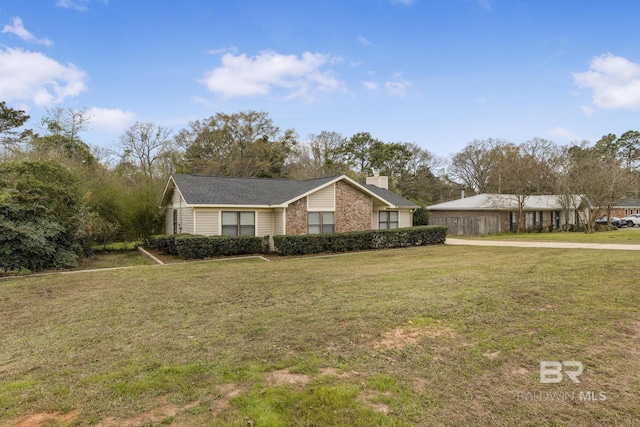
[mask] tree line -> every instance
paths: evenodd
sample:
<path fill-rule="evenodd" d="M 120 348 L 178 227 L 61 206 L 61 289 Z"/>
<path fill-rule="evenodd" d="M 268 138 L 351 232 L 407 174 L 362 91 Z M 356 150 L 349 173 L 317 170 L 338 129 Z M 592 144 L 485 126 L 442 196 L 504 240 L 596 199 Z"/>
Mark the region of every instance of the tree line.
<path fill-rule="evenodd" d="M 303 139 L 292 129 L 281 130 L 265 112 L 247 111 L 230 114 L 218 113 L 206 119 L 194 121 L 177 132 L 151 122 L 137 122 L 125 129 L 112 148 L 93 146 L 82 138 L 92 119 L 85 110 L 54 108 L 33 129 L 26 113 L 0 102 L 0 270 L 39 269 L 70 266 L 91 252 L 91 244 L 116 240 L 143 240 L 151 235 L 164 232 L 165 219 L 159 198 L 171 173 L 298 179 L 306 179 L 344 174 L 360 182 L 374 173 L 390 176 L 390 188 L 419 205 L 424 206 L 458 198 L 461 190 L 474 193 L 489 192 L 517 195 L 521 204 L 530 194 L 587 194 L 597 206 L 611 206 L 621 198 L 635 193 L 640 155 L 640 134 L 632 130 L 620 136 L 606 135 L 594 145 L 582 142 L 563 147 L 538 137 L 519 145 L 499 139 L 475 140 L 448 159 L 441 158 L 413 143 L 381 141 L 365 131 L 348 137 L 332 131 L 323 131 Z M 596 192 L 594 180 L 602 185 Z"/>

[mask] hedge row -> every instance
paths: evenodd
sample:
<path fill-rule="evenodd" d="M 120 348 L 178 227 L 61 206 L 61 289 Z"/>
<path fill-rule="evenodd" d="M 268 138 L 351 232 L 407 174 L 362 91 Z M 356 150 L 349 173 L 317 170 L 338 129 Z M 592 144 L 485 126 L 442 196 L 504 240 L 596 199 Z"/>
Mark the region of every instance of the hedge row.
<path fill-rule="evenodd" d="M 183 259 L 201 259 L 219 256 L 227 256 L 257 254 L 265 253 L 269 252 L 269 240 L 268 236 L 262 237 L 252 237 L 248 236 L 236 237 L 225 237 L 219 236 L 211 237 L 196 235 L 185 235 L 178 235 L 154 236 L 151 239 L 151 244 L 165 254 L 176 255 Z"/>
<path fill-rule="evenodd" d="M 437 226 L 421 226 L 417 227 L 388 230 L 372 230 L 331 234 L 311 235 L 281 235 L 273 237 L 279 255 L 300 255 L 327 252 L 341 252 L 423 245 L 440 244 L 445 242 L 447 227 Z"/>
<path fill-rule="evenodd" d="M 273 236 L 274 245 L 276 249 L 274 253 L 281 255 L 298 255 L 313 254 L 325 252 L 340 252 L 425 245 L 441 244 L 445 242 L 447 228 L 440 226 L 421 226 L 409 228 L 386 230 L 373 230 L 330 234 L 308 235 L 281 235 Z M 217 236 L 211 237 L 192 235 L 161 235 L 150 238 L 151 245 L 166 254 L 179 256 L 184 259 L 200 259 L 218 256 L 226 256 L 270 253 L 269 242 L 269 237 L 227 237 Z"/>

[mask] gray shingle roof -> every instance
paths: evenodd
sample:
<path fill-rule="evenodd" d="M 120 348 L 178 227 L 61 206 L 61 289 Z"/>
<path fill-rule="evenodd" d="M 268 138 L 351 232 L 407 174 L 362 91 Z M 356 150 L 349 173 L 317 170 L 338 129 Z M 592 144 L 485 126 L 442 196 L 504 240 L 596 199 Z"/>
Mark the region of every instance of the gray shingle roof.
<path fill-rule="evenodd" d="M 331 181 L 337 177 L 331 177 L 301 181 L 277 179 L 233 177 L 205 176 L 193 175 L 174 174 L 171 176 L 188 204 L 203 205 L 213 204 L 220 205 L 254 205 L 259 206 L 278 205 L 283 203 Z"/>
<path fill-rule="evenodd" d="M 298 181 L 281 179 L 208 176 L 173 174 L 172 178 L 187 203 L 194 205 L 239 205 L 260 206 L 281 205 L 332 181 L 337 180 L 338 176 L 329 177 Z M 391 191 L 371 185 L 363 185 L 361 186 L 379 197 L 396 206 L 405 207 L 417 207 L 415 204 Z"/>
<path fill-rule="evenodd" d="M 371 184 L 363 185 L 363 186 L 380 197 L 398 207 L 402 207 L 419 208 L 416 204 L 393 192 L 387 189 L 378 187 Z"/>
<path fill-rule="evenodd" d="M 639 207 L 640 205 L 640 199 L 625 199 L 620 202 L 621 203 L 616 204 L 616 207 Z"/>

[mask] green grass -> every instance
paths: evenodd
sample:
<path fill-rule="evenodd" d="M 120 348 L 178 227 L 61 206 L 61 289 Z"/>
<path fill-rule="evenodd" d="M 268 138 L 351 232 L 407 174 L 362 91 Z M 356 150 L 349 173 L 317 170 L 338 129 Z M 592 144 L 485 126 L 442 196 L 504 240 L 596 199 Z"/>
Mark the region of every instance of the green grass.
<path fill-rule="evenodd" d="M 95 253 L 106 252 L 129 251 L 134 251 L 139 243 L 140 242 L 131 241 L 127 242 L 119 242 L 101 243 L 97 243 L 93 245 L 92 249 Z"/>
<path fill-rule="evenodd" d="M 449 246 L 439 246 L 362 253 L 334 257 L 285 259 L 268 262 L 255 259 L 193 263 L 60 275 L 38 276 L 0 281 L 0 426 L 13 423 L 37 413 L 76 414 L 73 425 L 90 425 L 111 418 L 115 425 L 136 419 L 137 425 L 216 426 L 255 426 L 388 425 L 639 425 L 640 355 L 640 290 L 637 285 L 637 255 L 633 252 Z M 542 360 L 581 361 L 585 367 L 581 383 L 539 384 L 539 365 Z M 543 393 L 575 393 L 575 400 L 524 401 L 517 397 Z M 605 392 L 605 402 L 578 401 L 579 391 Z"/>
<path fill-rule="evenodd" d="M 514 234 L 516 233 L 505 233 L 488 235 L 483 237 L 447 236 L 452 238 L 471 239 L 502 240 L 525 241 L 538 241 L 561 242 L 584 243 L 601 243 L 624 244 L 640 244 L 640 228 L 623 228 L 616 230 L 591 233 L 578 232 L 528 233 Z"/>
<path fill-rule="evenodd" d="M 88 269 L 88 270 L 95 269 L 109 268 L 118 267 L 126 267 L 148 265 L 154 264 L 152 261 L 137 251 L 133 250 L 127 251 L 105 252 L 96 252 L 93 257 L 83 260 L 81 264 L 76 268 L 81 270 Z"/>

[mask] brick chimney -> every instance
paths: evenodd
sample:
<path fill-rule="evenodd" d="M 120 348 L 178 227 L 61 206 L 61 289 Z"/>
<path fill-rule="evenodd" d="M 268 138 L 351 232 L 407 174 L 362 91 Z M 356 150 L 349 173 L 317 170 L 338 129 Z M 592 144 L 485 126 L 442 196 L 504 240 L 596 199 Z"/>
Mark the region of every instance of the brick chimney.
<path fill-rule="evenodd" d="M 369 185 L 374 185 L 380 188 L 388 189 L 388 177 L 386 176 L 380 176 L 377 174 L 372 177 L 367 177 L 366 180 L 366 184 Z"/>

